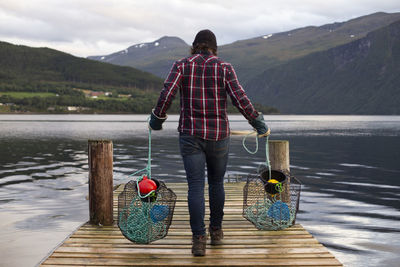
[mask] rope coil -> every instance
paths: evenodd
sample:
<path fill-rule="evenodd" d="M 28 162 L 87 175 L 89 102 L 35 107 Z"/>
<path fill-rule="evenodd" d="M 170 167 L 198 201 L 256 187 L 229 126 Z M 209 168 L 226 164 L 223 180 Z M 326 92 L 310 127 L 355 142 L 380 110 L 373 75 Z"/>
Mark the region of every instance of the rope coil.
<path fill-rule="evenodd" d="M 295 203 L 289 199 L 284 200 L 283 194 L 286 194 L 285 190 L 290 190 L 290 188 L 286 186 L 277 173 L 281 173 L 278 171 L 272 171 L 269 156 L 269 136 L 267 136 L 265 140 L 265 164 L 259 165 L 257 177 L 249 176 L 243 190 L 244 195 L 243 212 L 243 216 L 254 225 L 257 229 L 264 230 L 279 230 L 284 229 L 292 225 L 295 219 L 297 211 Z M 258 137 L 256 134 L 255 146 L 255 150 L 251 151 L 246 145 L 246 139 L 255 132 L 251 132 L 244 137 L 242 141 L 242 145 L 247 152 L 251 154 L 256 154 L 259 149 L 259 142 Z M 266 177 L 267 173 L 263 167 L 268 168 L 268 177 Z"/>
<path fill-rule="evenodd" d="M 142 244 L 147 244 L 156 240 L 164 238 L 167 234 L 172 221 L 172 218 L 176 202 L 176 194 L 161 181 L 155 179 L 151 179 L 151 130 L 149 127 L 148 142 L 148 155 L 147 166 L 127 176 L 129 177 L 140 175 L 140 177 L 136 177 L 125 184 L 124 189 L 118 196 L 118 225 L 123 235 L 129 240 L 135 243 Z M 143 180 L 145 176 L 154 181 L 157 187 L 139 186 L 139 183 Z M 139 191 L 142 189 L 143 194 Z"/>
<path fill-rule="evenodd" d="M 245 136 L 242 141 L 242 144 L 244 148 L 247 152 L 251 154 L 255 154 L 257 153 L 259 148 L 257 132 L 255 131 L 252 132 L 246 135 Z M 265 154 L 266 152 L 265 159 L 265 164 L 268 169 L 269 173 L 269 176 L 267 177 L 271 177 L 271 167 L 269 157 L 269 136 L 266 136 L 265 139 Z M 251 135 L 254 135 L 252 134 L 256 134 L 255 143 L 256 143 L 256 147 L 254 151 L 252 151 L 247 147 L 245 143 L 247 138 Z M 260 169 L 261 166 L 258 167 L 258 172 L 262 171 Z"/>

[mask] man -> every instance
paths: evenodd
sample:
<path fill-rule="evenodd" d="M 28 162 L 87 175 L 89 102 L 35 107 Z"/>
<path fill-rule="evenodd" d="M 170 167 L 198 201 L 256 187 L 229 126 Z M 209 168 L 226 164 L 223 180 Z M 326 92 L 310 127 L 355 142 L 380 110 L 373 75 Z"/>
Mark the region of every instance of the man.
<path fill-rule="evenodd" d="M 226 108 L 228 94 L 232 102 L 249 122 L 257 131 L 259 135 L 267 136 L 270 132 L 264 121 L 262 114 L 256 111 L 239 83 L 235 72 L 232 66 L 217 57 L 217 44 L 215 35 L 209 30 L 203 30 L 198 32 L 192 45 L 191 55 L 174 63 L 169 74 L 166 79 L 157 104 L 152 112 L 149 126 L 154 130 L 162 130 L 162 124 L 167 118 L 166 112 L 179 89 L 180 95 L 180 116 L 178 130 L 180 134 L 179 140 L 180 148 L 188 183 L 188 202 L 191 228 L 193 236 L 192 253 L 196 256 L 204 256 L 206 249 L 206 231 L 204 223 L 205 207 L 204 195 L 205 179 L 205 166 L 207 166 L 207 174 L 209 189 L 210 217 L 209 231 L 212 245 L 220 244 L 223 237 L 222 223 L 225 195 L 223 182 L 228 159 L 229 139 L 230 131 Z"/>

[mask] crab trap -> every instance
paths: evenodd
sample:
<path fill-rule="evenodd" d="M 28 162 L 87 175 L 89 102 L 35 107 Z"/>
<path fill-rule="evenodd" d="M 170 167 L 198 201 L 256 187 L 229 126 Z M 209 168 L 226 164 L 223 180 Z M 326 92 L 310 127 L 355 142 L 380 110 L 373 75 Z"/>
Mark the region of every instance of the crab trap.
<path fill-rule="evenodd" d="M 299 201 L 301 189 L 301 184 L 296 178 L 277 170 L 265 170 L 257 175 L 250 175 L 247 177 L 247 181 L 243 189 L 243 217 L 252 223 L 258 230 L 282 230 L 294 224 L 299 206 Z"/>
<path fill-rule="evenodd" d="M 149 128 L 149 142 L 148 163 L 146 168 L 138 171 L 129 176 L 133 176 L 141 172 L 145 173 L 138 179 L 129 181 L 125 186 L 123 190 L 118 197 L 118 225 L 123 235 L 129 240 L 135 243 L 143 244 L 147 244 L 165 237 L 168 233 L 169 228 L 171 224 L 177 197 L 175 193 L 166 186 L 164 182 L 155 179 L 151 179 L 151 131 Z"/>
<path fill-rule="evenodd" d="M 123 235 L 129 240 L 135 243 L 143 244 L 147 244 L 156 240 L 164 238 L 168 234 L 168 230 L 171 224 L 176 201 L 176 196 L 174 192 L 166 186 L 163 182 L 152 179 L 158 187 L 151 194 L 141 195 L 138 187 L 139 181 L 132 180 L 126 184 L 124 190 L 118 195 L 118 225 Z"/>

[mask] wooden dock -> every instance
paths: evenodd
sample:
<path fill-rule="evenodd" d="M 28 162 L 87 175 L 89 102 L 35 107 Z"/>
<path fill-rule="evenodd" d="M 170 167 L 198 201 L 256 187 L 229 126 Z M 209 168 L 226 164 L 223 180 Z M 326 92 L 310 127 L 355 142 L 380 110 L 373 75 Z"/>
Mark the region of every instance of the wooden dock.
<path fill-rule="evenodd" d="M 282 231 L 259 231 L 250 223 L 242 217 L 243 193 L 243 183 L 225 183 L 226 197 L 225 213 L 223 225 L 225 237 L 221 246 L 210 246 L 208 241 L 206 257 L 193 257 L 191 253 L 191 235 L 186 197 L 187 193 L 187 185 L 183 183 L 168 183 L 167 185 L 178 195 L 173 221 L 167 237 L 147 245 L 135 244 L 124 238 L 115 222 L 113 226 L 97 226 L 86 223 L 77 230 L 58 247 L 42 262 L 40 266 L 189 266 L 197 265 L 204 266 L 247 266 L 251 265 L 266 266 L 343 266 L 330 252 L 299 224 L 293 226 Z M 117 220 L 117 195 L 124 188 L 120 185 L 114 192 L 114 219 Z"/>

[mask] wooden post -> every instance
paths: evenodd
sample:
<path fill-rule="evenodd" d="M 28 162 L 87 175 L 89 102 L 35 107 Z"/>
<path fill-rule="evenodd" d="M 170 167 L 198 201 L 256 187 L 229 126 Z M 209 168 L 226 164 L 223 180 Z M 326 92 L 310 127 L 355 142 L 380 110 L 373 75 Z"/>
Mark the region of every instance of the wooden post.
<path fill-rule="evenodd" d="M 283 171 L 287 176 L 290 172 L 289 148 L 289 142 L 286 140 L 269 140 L 269 154 L 271 166 L 271 169 Z M 283 188 L 282 201 L 289 203 L 291 202 L 290 183 L 290 178 L 288 175 L 286 183 Z"/>
<path fill-rule="evenodd" d="M 98 225 L 113 225 L 113 145 L 111 140 L 89 140 L 88 143 L 89 178 L 89 201 L 90 223 Z"/>
<path fill-rule="evenodd" d="M 272 169 L 279 170 L 289 173 L 290 171 L 289 150 L 289 142 L 286 140 L 269 140 L 269 155 Z"/>

